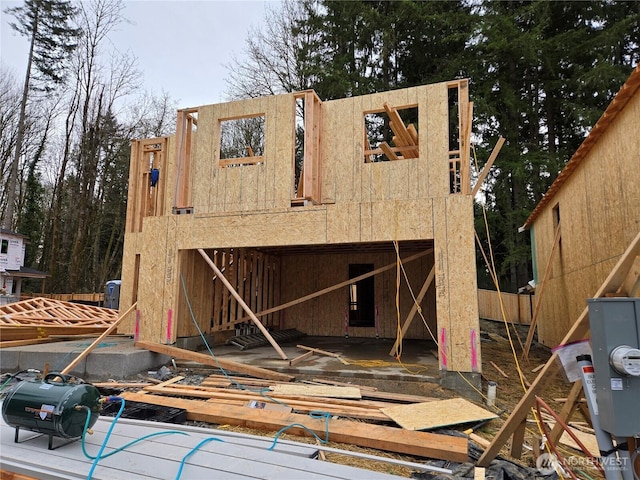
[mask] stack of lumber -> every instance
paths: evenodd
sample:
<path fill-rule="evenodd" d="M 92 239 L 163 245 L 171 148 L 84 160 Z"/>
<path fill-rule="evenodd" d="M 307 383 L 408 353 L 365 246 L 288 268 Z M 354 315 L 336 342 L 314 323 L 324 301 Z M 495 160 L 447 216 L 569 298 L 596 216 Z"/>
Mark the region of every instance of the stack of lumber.
<path fill-rule="evenodd" d="M 160 384 L 144 386 L 141 390 L 124 392 L 121 396 L 127 400 L 185 409 L 189 420 L 228 425 L 234 425 L 276 432 L 286 427 L 289 434 L 308 436 L 313 432 L 323 439 L 328 432 L 329 440 L 410 455 L 461 462 L 467 461 L 468 439 L 398 427 L 396 420 L 385 413 L 402 404 L 409 409 L 413 404 L 424 411 L 429 408 L 424 405 L 432 405 L 440 420 L 448 415 L 446 410 L 440 407 L 442 401 L 427 397 L 378 391 L 376 388 L 317 379 L 296 383 L 257 378 L 223 375 L 210 375 L 198 385 L 182 383 L 184 377 L 178 376 Z M 468 417 L 457 423 L 476 421 L 476 417 Z M 460 414 L 459 404 L 451 414 Z M 318 412 L 326 413 L 319 419 Z"/>
<path fill-rule="evenodd" d="M 389 160 L 397 160 L 405 158 L 419 158 L 418 139 L 418 132 L 412 124 L 407 127 L 402 120 L 396 108 L 392 107 L 385 103 L 384 108 L 389 118 L 389 125 L 394 134 L 393 139 L 394 147 L 389 146 L 387 142 L 381 142 L 380 147 Z"/>
<path fill-rule="evenodd" d="M 102 333 L 118 319 L 118 311 L 116 310 L 43 298 L 35 298 L 0 306 L 0 346 L 5 347 L 50 341 L 55 336 L 73 336 Z"/>

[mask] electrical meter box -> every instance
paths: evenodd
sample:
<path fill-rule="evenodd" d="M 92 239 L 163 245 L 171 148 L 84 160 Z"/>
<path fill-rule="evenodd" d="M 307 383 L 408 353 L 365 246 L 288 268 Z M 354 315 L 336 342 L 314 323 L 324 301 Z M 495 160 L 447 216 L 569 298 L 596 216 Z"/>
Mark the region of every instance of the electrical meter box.
<path fill-rule="evenodd" d="M 588 300 L 588 306 L 591 336 L 592 355 L 595 377 L 600 426 L 607 432 L 616 437 L 629 437 L 640 434 L 640 298 L 599 298 Z"/>

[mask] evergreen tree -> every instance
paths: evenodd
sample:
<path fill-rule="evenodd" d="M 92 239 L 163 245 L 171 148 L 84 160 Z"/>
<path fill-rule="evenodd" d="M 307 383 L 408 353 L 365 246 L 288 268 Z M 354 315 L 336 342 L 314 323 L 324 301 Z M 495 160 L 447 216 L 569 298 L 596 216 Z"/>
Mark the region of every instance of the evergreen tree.
<path fill-rule="evenodd" d="M 16 22 L 11 23 L 12 28 L 29 39 L 30 43 L 28 60 L 23 89 L 15 150 L 9 173 L 7 184 L 7 204 L 2 217 L 2 225 L 10 229 L 14 227 L 14 214 L 19 166 L 24 137 L 27 101 L 32 80 L 40 89 L 49 90 L 55 85 L 61 83 L 64 77 L 64 62 L 76 45 L 76 39 L 81 31 L 72 27 L 71 23 L 76 11 L 69 0 L 25 0 L 24 6 L 8 8 L 6 12 L 15 18 Z"/>

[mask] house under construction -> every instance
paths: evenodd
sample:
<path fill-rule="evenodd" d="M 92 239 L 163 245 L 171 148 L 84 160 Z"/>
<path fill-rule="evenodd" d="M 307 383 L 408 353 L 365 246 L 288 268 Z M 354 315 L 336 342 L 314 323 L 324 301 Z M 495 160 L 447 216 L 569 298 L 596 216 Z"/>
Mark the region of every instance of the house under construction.
<path fill-rule="evenodd" d="M 312 90 L 178 110 L 175 136 L 133 141 L 132 148 L 120 306 L 124 311 L 137 301 L 137 313 L 120 328 L 146 341 L 169 344 L 204 333 L 219 341 L 255 328 L 268 333 L 291 329 L 313 336 L 432 339 L 438 343 L 440 373 L 444 384 L 458 385 L 460 374 L 479 383 L 481 367 L 469 150 L 472 106 L 469 101 L 467 79 L 324 102 Z"/>

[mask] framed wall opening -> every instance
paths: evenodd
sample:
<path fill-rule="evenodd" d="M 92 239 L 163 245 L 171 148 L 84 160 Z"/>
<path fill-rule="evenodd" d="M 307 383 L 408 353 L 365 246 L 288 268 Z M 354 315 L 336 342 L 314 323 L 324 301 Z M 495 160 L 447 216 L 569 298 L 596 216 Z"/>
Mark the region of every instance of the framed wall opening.
<path fill-rule="evenodd" d="M 364 112 L 364 163 L 371 163 L 400 160 L 419 157 L 418 116 L 418 105 L 393 107 L 385 103 L 382 110 Z"/>
<path fill-rule="evenodd" d="M 219 159 L 218 165 L 223 168 L 236 167 L 248 165 L 257 165 L 264 162 L 265 133 L 265 114 L 256 114 L 254 115 L 238 118 L 221 119 L 219 123 L 220 132 Z"/>
<path fill-rule="evenodd" d="M 349 327 L 375 327 L 375 288 L 374 277 L 372 276 L 367 278 L 360 280 L 353 284 L 349 285 Z M 352 279 L 371 272 L 374 270 L 374 264 L 349 264 L 349 278 Z"/>

